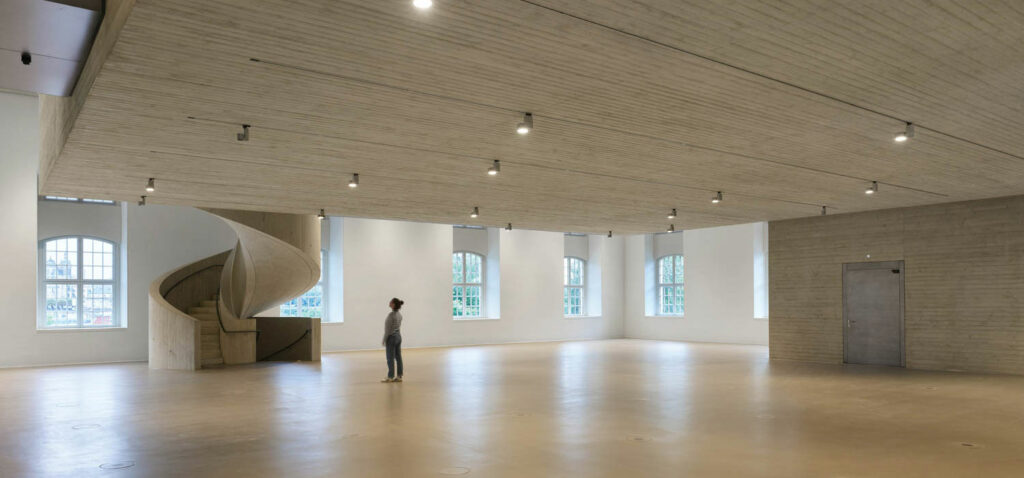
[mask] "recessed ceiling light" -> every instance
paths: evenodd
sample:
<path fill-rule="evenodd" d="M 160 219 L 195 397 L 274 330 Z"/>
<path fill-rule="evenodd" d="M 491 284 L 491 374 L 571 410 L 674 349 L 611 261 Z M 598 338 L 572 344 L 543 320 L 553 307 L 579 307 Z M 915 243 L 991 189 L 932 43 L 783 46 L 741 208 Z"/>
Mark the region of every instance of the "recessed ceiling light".
<path fill-rule="evenodd" d="M 474 207 L 470 215 L 471 218 L 477 218 L 479 215 L 479 209 L 478 207 Z"/>
<path fill-rule="evenodd" d="M 712 198 L 711 202 L 714 204 L 717 204 L 723 201 L 723 195 L 721 191 L 718 191 L 716 195 Z"/>
<path fill-rule="evenodd" d="M 901 143 L 906 141 L 910 138 L 914 137 L 914 126 L 909 121 L 906 125 L 905 130 L 902 132 L 897 133 L 894 137 L 894 142 Z"/>
<path fill-rule="evenodd" d="M 521 135 L 525 135 L 531 132 L 533 128 L 533 118 L 532 113 L 524 113 L 523 121 L 517 125 L 517 133 Z"/>
<path fill-rule="evenodd" d="M 494 160 L 492 165 L 488 170 L 488 175 L 495 176 L 499 174 L 500 170 L 500 160 Z"/>
<path fill-rule="evenodd" d="M 669 214 L 667 216 L 668 219 L 675 219 L 677 216 L 677 211 L 674 207 Z"/>
<path fill-rule="evenodd" d="M 149 178 L 147 184 L 145 188 L 146 191 L 150 193 L 155 191 L 155 179 L 153 178 Z"/>
<path fill-rule="evenodd" d="M 413 5 L 417 8 L 422 10 L 423 9 L 429 9 L 433 4 L 432 0 L 413 0 Z"/>
<path fill-rule="evenodd" d="M 865 194 L 870 195 L 871 195 L 875 194 L 878 190 L 878 185 L 877 181 L 872 181 L 871 185 L 865 190 Z"/>
<path fill-rule="evenodd" d="M 351 179 L 347 185 L 351 188 L 357 188 L 359 184 L 359 174 L 353 174 Z"/>

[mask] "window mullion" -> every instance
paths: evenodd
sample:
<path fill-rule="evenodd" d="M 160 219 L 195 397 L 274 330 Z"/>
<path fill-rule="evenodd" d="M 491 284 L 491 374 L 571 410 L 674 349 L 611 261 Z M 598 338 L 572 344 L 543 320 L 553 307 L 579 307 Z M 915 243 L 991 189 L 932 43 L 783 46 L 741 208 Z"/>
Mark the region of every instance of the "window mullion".
<path fill-rule="evenodd" d="M 84 242 L 82 236 L 77 239 L 77 281 L 78 279 L 77 288 L 77 324 L 79 328 L 84 328 L 84 264 L 84 257 L 83 250 Z"/>

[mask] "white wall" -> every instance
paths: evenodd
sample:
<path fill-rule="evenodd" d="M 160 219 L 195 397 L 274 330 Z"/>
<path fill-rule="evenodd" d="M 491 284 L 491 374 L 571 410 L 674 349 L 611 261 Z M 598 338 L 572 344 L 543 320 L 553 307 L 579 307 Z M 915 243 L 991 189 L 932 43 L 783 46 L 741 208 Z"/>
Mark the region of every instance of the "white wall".
<path fill-rule="evenodd" d="M 614 338 L 622 336 L 622 238 L 607 239 L 611 246 L 602 248 L 603 278 L 603 317 L 565 319 L 562 314 L 562 279 L 563 233 L 500 230 L 501 305 L 499 319 L 453 320 L 451 314 L 451 253 L 453 245 L 453 227 L 445 225 L 345 218 L 344 227 L 344 323 L 324 325 L 323 346 L 325 351 L 380 347 L 388 301 L 394 296 L 404 300 L 403 342 L 406 347 L 576 339 Z"/>
<path fill-rule="evenodd" d="M 147 359 L 148 331 L 148 286 L 156 277 L 181 265 L 232 247 L 235 241 L 234 233 L 219 219 L 192 208 L 128 205 L 126 212 L 126 242 L 109 230 L 121 211 L 120 207 L 46 203 L 40 209 L 37 204 L 38 135 L 37 98 L 0 92 L 0 223 L 0 248 L 5 251 L 4 271 L 0 279 L 0 367 L 122 361 L 143 361 Z M 37 212 L 66 218 L 69 211 L 79 220 L 93 211 L 106 229 L 91 229 L 86 232 L 121 242 L 127 249 L 127 274 L 122 279 L 127 289 L 126 328 L 88 331 L 36 331 L 37 241 L 40 236 L 58 232 L 52 222 L 46 220 L 41 231 L 38 225 Z"/>
<path fill-rule="evenodd" d="M 647 314 L 645 305 L 645 285 L 654 280 L 651 268 L 645 269 L 645 256 L 655 256 L 648 249 L 664 241 L 652 241 L 645 236 L 630 236 L 626 238 L 625 257 L 625 337 L 632 338 L 749 344 L 768 344 L 768 320 L 754 319 L 753 262 L 755 224 L 740 225 L 684 231 L 682 244 L 685 261 L 685 317 L 660 317 Z"/>

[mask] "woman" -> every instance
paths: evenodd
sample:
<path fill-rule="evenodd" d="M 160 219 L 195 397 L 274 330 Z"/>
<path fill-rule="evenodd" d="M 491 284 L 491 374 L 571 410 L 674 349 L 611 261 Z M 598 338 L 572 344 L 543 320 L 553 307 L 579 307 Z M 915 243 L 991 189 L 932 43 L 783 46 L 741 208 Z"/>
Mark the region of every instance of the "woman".
<path fill-rule="evenodd" d="M 401 382 L 403 375 L 403 365 L 401 353 L 401 344 L 402 338 L 400 332 L 400 328 L 402 320 L 402 316 L 399 311 L 405 302 L 397 298 L 392 298 L 388 306 L 393 310 L 386 317 L 384 336 L 382 342 L 386 349 L 386 358 L 388 365 L 388 377 L 381 382 Z M 397 376 L 396 378 L 394 364 L 397 360 Z"/>

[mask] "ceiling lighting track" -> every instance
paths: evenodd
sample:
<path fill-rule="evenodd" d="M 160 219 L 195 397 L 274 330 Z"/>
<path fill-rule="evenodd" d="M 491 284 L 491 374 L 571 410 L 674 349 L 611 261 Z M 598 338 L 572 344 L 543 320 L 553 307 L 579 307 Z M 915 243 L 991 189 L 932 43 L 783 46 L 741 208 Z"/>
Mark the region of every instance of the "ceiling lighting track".
<path fill-rule="evenodd" d="M 530 0 L 518 0 L 524 3 L 558 14 L 565 16 L 620 34 L 704 60 L 722 66 L 810 94 L 853 108 L 906 124 L 911 124 L 906 119 L 846 100 L 806 87 L 761 73 L 708 56 L 663 42 L 638 34 L 602 23 Z M 1024 161 L 1024 156 L 1019 155 L 946 132 L 917 124 L 920 128 L 945 137 Z"/>
<path fill-rule="evenodd" d="M 500 173 L 501 161 L 475 156 L 463 154 L 375 141 L 371 141 L 318 133 L 312 133 L 265 126 L 260 127 L 265 130 L 318 138 L 327 138 L 355 143 L 372 145 L 424 153 L 428 153 L 461 158 L 477 161 L 490 161 L 493 167 L 488 170 L 489 175 L 494 176 Z M 682 184 L 678 184 L 619 175 L 600 173 L 589 171 L 558 167 L 536 163 L 504 160 L 511 164 L 539 169 L 612 179 L 618 181 L 625 180 L 645 184 L 663 186 L 671 188 L 708 192 L 715 192 L 717 190 Z M 217 158 L 173 152 L 150 150 L 150 153 L 183 155 L 192 157 L 264 166 L 269 164 L 263 162 L 229 158 Z M 817 207 L 816 203 L 805 202 L 762 196 L 732 193 L 734 196 L 754 199 Z M 222 124 L 236 124 L 230 121 L 188 116 L 189 120 Z M 289 166 L 295 169 L 334 174 L 338 171 L 300 166 Z M 887 184 L 893 187 L 946 197 L 946 195 L 893 184 Z M 867 179 L 849 177 L 844 175 L 836 175 L 848 179 L 854 179 L 861 183 Z M 492 168 L 496 173 L 491 173 Z"/>
<path fill-rule="evenodd" d="M 564 118 L 543 115 L 547 120 L 580 126 L 654 140 L 717 153 L 754 161 L 758 161 L 801 170 L 859 181 L 866 181 L 867 178 L 853 176 L 786 162 L 694 144 L 683 141 L 655 136 L 622 129 L 608 127 Z M 252 62 L 324 76 L 332 78 L 377 86 L 398 91 L 486 108 L 522 114 L 522 112 L 514 109 L 480 102 L 407 88 L 298 66 L 254 58 L 249 58 Z M 949 195 L 891 183 L 885 183 L 890 186 L 940 197 L 947 197 Z M 372 144 L 382 144 L 395 147 L 410 149 L 417 149 L 384 143 L 380 143 L 352 140 Z M 330 137 L 334 136 L 312 133 L 292 132 L 298 134 L 308 134 L 313 136 Z M 454 155 L 446 152 L 436 152 L 440 154 Z M 190 115 L 189 119 L 199 119 Z M 538 116 L 532 112 L 530 116 Z M 321 118 L 313 115 L 306 116 Z M 276 129 L 283 132 L 288 130 Z M 263 127 L 271 130 L 275 129 Z"/>

